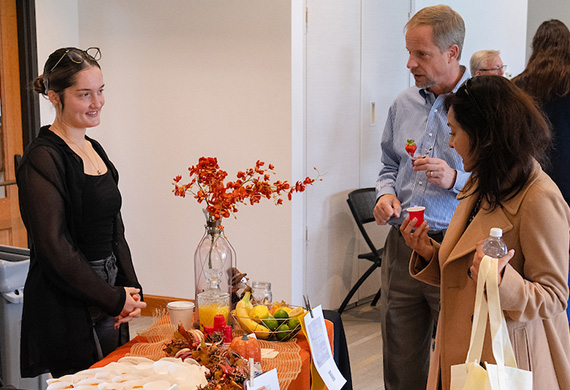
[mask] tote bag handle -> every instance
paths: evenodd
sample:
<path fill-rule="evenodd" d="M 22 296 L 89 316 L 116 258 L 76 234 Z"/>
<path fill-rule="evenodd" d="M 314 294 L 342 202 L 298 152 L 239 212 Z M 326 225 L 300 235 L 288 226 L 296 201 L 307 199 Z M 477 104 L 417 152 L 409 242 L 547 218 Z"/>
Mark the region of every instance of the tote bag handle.
<path fill-rule="evenodd" d="M 466 363 L 473 362 L 480 363 L 486 327 L 488 311 L 487 301 L 485 298 L 485 284 L 490 268 L 490 261 L 482 261 L 479 268 L 474 307 L 473 322 L 471 331 L 470 344 L 466 359 Z"/>
<path fill-rule="evenodd" d="M 498 259 L 492 258 L 485 256 L 483 260 L 487 257 L 487 261 L 491 264 L 487 279 L 487 298 L 489 317 L 492 339 L 492 349 L 497 365 L 502 365 L 517 368 L 517 365 L 512 345 L 509 336 L 505 318 L 501 307 L 498 286 Z"/>
<path fill-rule="evenodd" d="M 487 315 L 489 318 L 492 340 L 492 348 L 495 359 L 498 365 L 504 365 L 516 368 L 517 366 L 515 357 L 508 333 L 505 319 L 500 304 L 500 300 L 498 288 L 498 260 L 485 255 L 480 264 L 478 276 L 473 319 L 469 350 L 466 358 L 466 362 L 473 362 L 480 363 L 484 339 L 487 320 Z"/>

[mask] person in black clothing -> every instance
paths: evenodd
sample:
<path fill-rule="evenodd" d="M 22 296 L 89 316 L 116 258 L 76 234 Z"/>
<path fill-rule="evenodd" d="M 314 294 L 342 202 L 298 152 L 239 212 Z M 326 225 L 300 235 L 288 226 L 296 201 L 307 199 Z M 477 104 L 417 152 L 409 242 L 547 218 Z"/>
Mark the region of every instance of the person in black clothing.
<path fill-rule="evenodd" d="M 552 145 L 547 152 L 550 162 L 543 167 L 560 189 L 565 200 L 570 206 L 570 177 L 567 172 L 570 165 L 570 155 L 568 151 L 570 147 L 570 31 L 564 23 L 556 19 L 552 19 L 542 23 L 537 30 L 532 41 L 532 54 L 524 71 L 513 79 L 514 83 L 532 96 L 543 110 L 551 124 L 552 136 Z M 570 300 L 568 300 L 567 315 L 570 324 Z"/>
<path fill-rule="evenodd" d="M 559 20 L 553 19 L 544 22 L 540 25 L 532 40 L 532 54 L 524 71 L 512 80 L 515 84 L 533 97 L 544 111 L 551 124 L 553 140 L 552 147 L 547 151 L 551 163 L 544 167 L 546 171 L 559 187 L 566 201 L 570 204 L 570 177 L 567 172 L 570 165 L 570 155 L 568 151 L 570 144 L 570 31 L 566 25 Z"/>
<path fill-rule="evenodd" d="M 17 169 L 17 179 L 21 214 L 30 238 L 31 263 L 25 286 L 21 338 L 21 373 L 23 377 L 33 377 L 49 371 L 55 377 L 85 369 L 129 340 L 127 321 L 139 316 L 146 305 L 142 300 L 142 290 L 137 278 L 125 236 L 120 211 L 122 199 L 118 187 L 118 173 L 99 143 L 86 136 L 86 129 L 99 125 L 101 110 L 104 104 L 103 79 L 99 64 L 100 52 L 98 48 L 80 49 L 69 47 L 56 50 L 47 60 L 43 72 L 34 83 L 35 90 L 48 98 L 55 108 L 56 115 L 53 124 L 41 128 L 39 135 L 27 148 Z"/>

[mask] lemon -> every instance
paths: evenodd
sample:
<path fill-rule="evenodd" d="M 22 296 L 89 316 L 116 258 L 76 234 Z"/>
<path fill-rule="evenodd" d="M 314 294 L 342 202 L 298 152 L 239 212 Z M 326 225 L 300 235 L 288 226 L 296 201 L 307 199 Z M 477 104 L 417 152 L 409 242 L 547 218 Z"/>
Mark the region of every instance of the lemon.
<path fill-rule="evenodd" d="M 253 308 L 249 313 L 250 318 L 251 318 L 257 322 L 259 322 L 263 319 L 267 317 L 269 314 L 269 309 L 264 305 L 257 305 L 253 307 Z"/>
<path fill-rule="evenodd" d="M 266 326 L 271 330 L 273 331 L 277 329 L 279 325 L 279 321 L 278 321 L 272 316 L 270 315 L 262 319 L 262 323 Z"/>
<path fill-rule="evenodd" d="M 290 318 L 296 317 L 304 313 L 304 308 L 299 306 L 289 312 L 288 313 Z"/>

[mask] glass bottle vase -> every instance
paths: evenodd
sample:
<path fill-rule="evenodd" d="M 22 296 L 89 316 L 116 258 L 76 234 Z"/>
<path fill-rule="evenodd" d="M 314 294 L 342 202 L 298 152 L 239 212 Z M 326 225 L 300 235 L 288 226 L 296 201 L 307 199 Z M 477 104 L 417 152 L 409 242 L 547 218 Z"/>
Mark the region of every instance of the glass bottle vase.
<path fill-rule="evenodd" d="M 209 288 L 207 275 L 213 270 L 220 274 L 219 286 L 220 290 L 231 295 L 232 289 L 232 268 L 235 264 L 235 253 L 233 248 L 225 236 L 220 220 L 216 221 L 207 221 L 205 227 L 205 231 L 203 236 L 195 251 L 194 256 L 195 288 L 195 302 L 197 303 L 198 294 Z"/>

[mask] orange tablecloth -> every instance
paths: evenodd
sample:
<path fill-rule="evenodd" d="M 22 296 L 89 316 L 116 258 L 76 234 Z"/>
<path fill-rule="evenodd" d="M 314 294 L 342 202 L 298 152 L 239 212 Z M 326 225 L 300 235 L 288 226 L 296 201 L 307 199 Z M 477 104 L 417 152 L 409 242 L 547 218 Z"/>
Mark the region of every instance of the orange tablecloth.
<path fill-rule="evenodd" d="M 297 335 L 296 342 L 300 348 L 299 353 L 301 360 L 301 370 L 298 375 L 290 384 L 286 389 L 293 390 L 305 390 L 310 389 L 311 379 L 311 375 L 310 364 L 311 360 L 309 343 L 301 332 Z M 134 345 L 140 343 L 148 343 L 147 337 L 137 336 L 128 343 L 120 347 L 102 360 L 93 365 L 92 368 L 105 366 L 111 362 L 115 362 L 129 353 Z M 334 330 L 332 322 L 325 320 L 328 335 L 331 346 L 331 351 L 333 348 Z M 287 390 L 282 386 L 280 387 L 284 390 Z M 278 356 L 274 359 L 279 359 L 279 354 Z"/>

